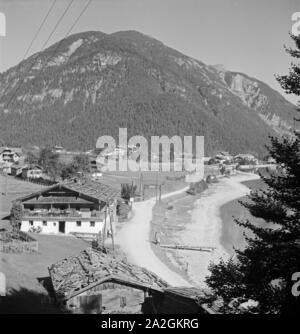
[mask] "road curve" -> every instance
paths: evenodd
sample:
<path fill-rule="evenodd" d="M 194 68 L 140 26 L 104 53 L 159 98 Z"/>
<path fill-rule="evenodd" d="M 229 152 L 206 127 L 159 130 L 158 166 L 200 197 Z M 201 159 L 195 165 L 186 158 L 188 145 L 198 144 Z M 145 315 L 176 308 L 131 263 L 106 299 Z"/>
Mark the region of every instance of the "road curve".
<path fill-rule="evenodd" d="M 123 226 L 116 236 L 115 241 L 125 253 L 129 261 L 134 264 L 145 268 L 155 273 L 156 274 L 172 286 L 192 286 L 185 279 L 165 265 L 155 254 L 151 248 L 151 244 L 149 239 L 151 226 L 152 214 L 152 210 L 155 204 L 155 198 L 151 198 L 151 199 L 141 202 L 134 203 L 133 212 L 133 218 Z M 185 192 L 189 188 L 187 187 L 180 190 L 162 195 L 162 199 L 177 195 Z"/>

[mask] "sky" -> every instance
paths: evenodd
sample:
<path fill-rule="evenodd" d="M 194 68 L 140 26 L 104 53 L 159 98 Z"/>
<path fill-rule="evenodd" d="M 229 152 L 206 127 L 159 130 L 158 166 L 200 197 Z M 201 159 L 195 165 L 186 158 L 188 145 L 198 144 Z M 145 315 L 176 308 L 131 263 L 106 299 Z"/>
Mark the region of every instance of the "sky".
<path fill-rule="evenodd" d="M 284 45 L 293 46 L 289 33 L 293 25 L 292 14 L 300 11 L 300 0 L 144 0 L 93 0 L 88 8 L 71 33 L 94 30 L 110 33 L 122 30 L 136 30 L 151 36 L 187 55 L 202 61 L 207 64 L 222 64 L 229 70 L 242 72 L 268 83 L 273 88 L 283 93 L 273 74 L 287 74 L 292 59 L 284 50 Z M 4 13 L 6 18 L 6 37 L 0 36 L 0 73 L 17 64 L 23 59 L 25 52 L 43 19 L 54 0 L 0 0 L 0 12 Z M 40 51 L 43 44 L 46 40 L 61 14 L 71 0 L 56 0 L 55 6 L 28 55 Z M 47 45 L 48 46 L 65 37 L 66 33 L 84 7 L 88 0 L 74 0 L 72 6 Z M 297 101 L 296 97 L 288 95 L 288 99 L 293 102 Z"/>

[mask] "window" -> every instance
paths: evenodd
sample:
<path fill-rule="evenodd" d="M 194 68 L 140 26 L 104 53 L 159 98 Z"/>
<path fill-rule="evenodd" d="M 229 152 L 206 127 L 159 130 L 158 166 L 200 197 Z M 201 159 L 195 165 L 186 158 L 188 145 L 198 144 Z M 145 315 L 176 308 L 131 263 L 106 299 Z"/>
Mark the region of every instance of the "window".
<path fill-rule="evenodd" d="M 29 225 L 32 226 L 33 226 L 33 221 L 29 221 Z"/>
<path fill-rule="evenodd" d="M 95 227 L 95 221 L 91 221 L 90 223 L 90 227 Z"/>
<path fill-rule="evenodd" d="M 43 221 L 43 226 L 47 226 L 47 221 Z"/>
<path fill-rule="evenodd" d="M 81 225 L 81 221 L 77 221 L 76 224 L 77 227 L 80 227 Z"/>

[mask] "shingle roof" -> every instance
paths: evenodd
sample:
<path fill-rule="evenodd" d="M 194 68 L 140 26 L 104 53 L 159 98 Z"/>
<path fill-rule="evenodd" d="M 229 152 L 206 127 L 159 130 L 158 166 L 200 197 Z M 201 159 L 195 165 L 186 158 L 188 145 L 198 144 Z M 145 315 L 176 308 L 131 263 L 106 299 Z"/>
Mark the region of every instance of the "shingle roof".
<path fill-rule="evenodd" d="M 93 181 L 86 179 L 71 179 L 73 180 L 68 180 L 63 182 L 59 184 L 69 189 L 97 199 L 103 202 L 108 202 L 121 197 L 120 190 L 117 189 L 97 181 Z"/>
<path fill-rule="evenodd" d="M 115 278 L 125 282 L 130 282 L 143 286 L 148 286 L 154 289 L 161 289 L 167 287 L 169 285 L 153 273 L 144 268 L 133 265 L 129 263 L 124 259 L 117 259 L 109 254 L 89 248 L 80 253 L 79 255 L 66 258 L 53 265 L 49 268 L 49 271 L 55 293 L 59 299 L 68 299 L 84 290 L 89 289 L 107 279 Z"/>
<path fill-rule="evenodd" d="M 55 188 L 60 187 L 64 187 L 70 190 L 93 198 L 99 200 L 97 201 L 108 203 L 116 199 L 121 199 L 120 190 L 97 181 L 94 181 L 86 179 L 73 179 L 58 183 L 52 186 L 18 199 L 16 200 L 23 201 L 29 199 L 36 196 L 36 195 L 41 194 Z"/>
<path fill-rule="evenodd" d="M 182 296 L 188 298 L 196 300 L 198 300 L 202 298 L 207 296 L 208 290 L 203 289 L 194 287 L 171 287 L 166 289 L 165 288 L 165 292 L 173 294 Z"/>

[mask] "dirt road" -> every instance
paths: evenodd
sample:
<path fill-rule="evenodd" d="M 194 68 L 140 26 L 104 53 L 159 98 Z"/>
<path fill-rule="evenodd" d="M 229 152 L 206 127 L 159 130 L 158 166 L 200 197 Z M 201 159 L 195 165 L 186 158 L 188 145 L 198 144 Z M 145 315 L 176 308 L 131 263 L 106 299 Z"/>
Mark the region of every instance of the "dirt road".
<path fill-rule="evenodd" d="M 171 285 L 176 286 L 192 286 L 179 275 L 168 268 L 155 254 L 151 248 L 151 244 L 149 239 L 150 231 L 150 225 L 152 217 L 152 210 L 155 204 L 155 198 L 152 198 L 146 201 L 135 203 L 133 210 L 133 217 L 130 222 L 125 224 L 116 237 L 116 242 L 126 254 L 129 261 L 139 266 L 141 266 L 155 273 Z M 183 189 L 166 194 L 161 197 L 164 199 L 184 192 L 189 188 L 183 188 Z"/>

